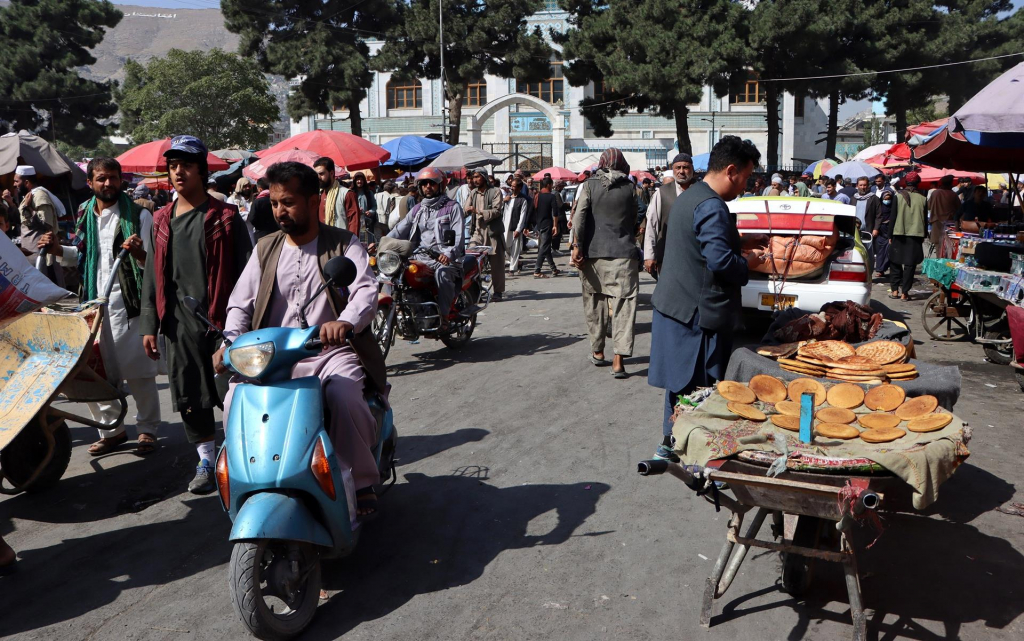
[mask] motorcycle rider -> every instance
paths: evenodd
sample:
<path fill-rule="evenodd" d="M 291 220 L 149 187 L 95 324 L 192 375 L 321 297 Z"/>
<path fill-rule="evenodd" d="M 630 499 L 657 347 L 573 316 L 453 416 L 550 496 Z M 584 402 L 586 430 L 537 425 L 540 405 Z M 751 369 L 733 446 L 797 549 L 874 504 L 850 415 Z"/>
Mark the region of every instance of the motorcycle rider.
<path fill-rule="evenodd" d="M 461 281 L 461 261 L 464 251 L 464 216 L 461 206 L 442 192 L 445 177 L 439 169 L 427 167 L 418 174 L 417 187 L 423 198 L 397 226 L 388 233 L 386 237 L 413 242 L 416 247 L 413 254 L 420 254 L 417 258 L 433 269 L 438 290 L 438 302 L 440 321 L 439 328 L 443 333 L 448 327 L 447 315 L 450 311 Z M 455 246 L 443 246 L 444 233 L 449 230 L 455 231 Z M 427 253 L 430 248 L 440 253 L 436 260 Z M 370 252 L 376 248 L 371 244 Z"/>
<path fill-rule="evenodd" d="M 328 418 L 327 428 L 342 469 L 351 469 L 356 491 L 358 516 L 366 516 L 376 511 L 377 499 L 372 488 L 380 479 L 372 449 L 376 442 L 376 422 L 364 398 L 364 387 L 386 393 L 385 363 L 369 327 L 376 312 L 377 289 L 366 251 L 356 235 L 345 229 L 331 226 L 318 221 L 318 176 L 310 167 L 293 161 L 273 164 L 266 173 L 274 216 L 281 230 L 261 239 L 229 297 L 224 334 L 231 339 L 249 331 L 267 327 L 300 327 L 299 309 L 323 282 L 323 268 L 329 259 L 343 255 L 355 263 L 357 275 L 347 292 L 347 300 L 332 286 L 306 308 L 309 325 L 319 325 L 324 351 L 293 366 L 292 377 L 317 376 L 321 379 Z M 212 359 L 218 373 L 225 372 L 223 346 Z M 227 418 L 234 385 L 224 401 Z"/>

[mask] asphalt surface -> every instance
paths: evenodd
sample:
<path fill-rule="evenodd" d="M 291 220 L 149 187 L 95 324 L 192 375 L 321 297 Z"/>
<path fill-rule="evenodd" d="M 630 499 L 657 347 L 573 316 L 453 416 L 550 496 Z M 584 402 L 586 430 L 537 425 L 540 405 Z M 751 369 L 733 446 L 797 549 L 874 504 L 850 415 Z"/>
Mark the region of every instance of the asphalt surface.
<path fill-rule="evenodd" d="M 704 583 L 724 539 L 727 518 L 671 477 L 640 478 L 635 463 L 650 456 L 660 436 L 662 392 L 647 385 L 653 281 L 643 277 L 635 356 L 627 361 L 630 379 L 613 380 L 609 369 L 590 365 L 577 278 L 535 280 L 530 276 L 509 280 L 507 300 L 486 309 L 471 343 L 458 354 L 433 341 L 397 342 L 389 358 L 399 445 L 399 482 L 381 501 L 382 516 L 368 526 L 354 556 L 327 564 L 323 575 L 331 598 L 321 606 L 305 639 L 562 639 L 844 639 L 852 633 L 841 572 L 821 565 L 809 599 L 797 601 L 779 589 L 779 555 L 752 550 L 729 592 L 716 602 L 711 630 L 702 630 L 697 622 Z M 163 384 L 164 418 L 159 450 L 144 459 L 133 453 L 133 442 L 106 456 L 91 458 L 85 449 L 97 436 L 91 428 L 73 427 L 74 455 L 66 477 L 52 491 L 0 499 L 0 534 L 19 551 L 19 572 L 0 579 L 0 637 L 19 639 L 244 639 L 228 597 L 229 522 L 216 497 L 187 494 L 196 454 L 186 441 Z M 922 515 L 890 515 L 878 543 L 858 555 L 871 639 L 1024 639 L 1024 519 L 994 510 L 1021 497 L 1022 394 L 1008 368 L 987 363 L 980 345 L 933 343 L 920 327 L 921 300 L 892 306 L 907 315 L 923 360 L 960 365 L 965 379 L 956 412 L 972 425 L 971 457 L 942 488 L 939 500 Z M 765 326 L 752 321 L 739 342 L 756 343 Z"/>

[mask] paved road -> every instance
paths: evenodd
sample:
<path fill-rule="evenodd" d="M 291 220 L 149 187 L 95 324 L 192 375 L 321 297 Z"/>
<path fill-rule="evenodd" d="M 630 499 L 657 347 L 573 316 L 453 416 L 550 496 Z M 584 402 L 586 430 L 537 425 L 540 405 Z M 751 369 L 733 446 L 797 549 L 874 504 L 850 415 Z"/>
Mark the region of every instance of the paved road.
<path fill-rule="evenodd" d="M 627 363 L 632 377 L 622 382 L 588 363 L 578 282 L 572 278 L 537 281 L 529 277 L 511 280 L 508 300 L 487 310 L 471 345 L 457 355 L 430 341 L 397 344 L 392 353 L 393 402 L 400 434 L 400 482 L 382 500 L 383 515 L 369 527 L 355 556 L 329 565 L 324 576 L 332 598 L 322 606 L 306 639 L 493 640 L 556 639 L 843 639 L 851 631 L 840 574 L 824 572 L 810 602 L 798 602 L 778 590 L 778 555 L 752 552 L 729 593 L 718 603 L 709 633 L 697 627 L 702 586 L 725 534 L 726 519 L 672 478 L 642 479 L 635 474 L 635 462 L 650 455 L 660 433 L 661 394 L 646 384 L 653 281 L 643 281 L 635 357 Z M 48 493 L 0 500 L 0 531 L 21 553 L 21 573 L 0 580 L 0 636 L 21 639 L 244 639 L 227 596 L 228 522 L 216 498 L 185 494 L 196 457 L 165 403 L 165 426 L 159 451 L 144 460 L 125 450 L 94 460 L 84 452 L 96 433 L 73 427 L 75 447 L 71 468 L 59 486 Z M 917 302 L 895 306 L 908 314 L 924 360 L 961 365 L 965 382 L 957 412 L 974 427 L 971 458 L 946 485 L 927 515 L 891 517 L 881 541 L 860 557 L 872 639 L 1024 639 L 1024 520 L 993 510 L 1011 499 L 1019 502 L 1022 396 L 1008 369 L 986 363 L 980 346 L 931 343 L 919 326 Z M 755 342 L 760 328 L 750 328 L 745 340 Z"/>

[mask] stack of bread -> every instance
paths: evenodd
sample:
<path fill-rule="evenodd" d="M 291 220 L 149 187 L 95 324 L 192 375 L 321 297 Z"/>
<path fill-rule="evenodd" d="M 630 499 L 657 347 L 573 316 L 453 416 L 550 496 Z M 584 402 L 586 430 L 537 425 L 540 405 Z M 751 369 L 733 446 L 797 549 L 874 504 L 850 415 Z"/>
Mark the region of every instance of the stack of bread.
<path fill-rule="evenodd" d="M 908 358 L 907 349 L 900 343 L 892 341 L 876 341 L 864 344 L 856 348 L 846 342 L 830 340 L 813 342 L 800 345 L 790 357 L 778 356 L 777 361 L 783 370 L 805 375 L 863 384 L 880 384 L 890 380 L 910 380 L 919 376 L 915 366 L 906 362 Z M 763 355 L 768 355 L 766 351 L 758 350 Z"/>

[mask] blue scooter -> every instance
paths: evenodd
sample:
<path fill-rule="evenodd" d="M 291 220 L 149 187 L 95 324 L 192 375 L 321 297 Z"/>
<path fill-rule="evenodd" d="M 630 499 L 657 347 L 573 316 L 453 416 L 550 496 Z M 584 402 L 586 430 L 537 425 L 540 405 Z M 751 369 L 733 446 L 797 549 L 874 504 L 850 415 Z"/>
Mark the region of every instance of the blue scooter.
<path fill-rule="evenodd" d="M 355 499 L 351 476 L 343 477 L 325 425 L 320 379 L 316 377 L 290 378 L 293 365 L 321 351 L 318 327 L 308 327 L 304 309 L 329 286 L 344 288 L 352 283 L 357 271 L 348 258 L 336 257 L 324 266 L 325 282 L 300 310 L 302 328 L 266 328 L 241 335 L 225 350 L 224 365 L 247 380 L 235 387 L 223 445 L 216 460 L 215 472 L 220 500 L 234 523 L 229 539 L 234 544 L 229 567 L 229 585 L 233 604 L 244 625 L 255 637 L 268 640 L 290 639 L 303 631 L 312 620 L 318 604 L 321 582 L 320 559 L 346 556 L 354 550 L 361 530 L 360 521 L 354 517 Z M 379 437 L 374 450 L 382 484 L 394 478 L 394 458 L 397 436 L 391 412 L 381 398 L 374 394 L 365 399 L 376 419 Z M 197 300 L 185 299 L 194 314 L 212 328 L 217 329 L 201 314 Z"/>

